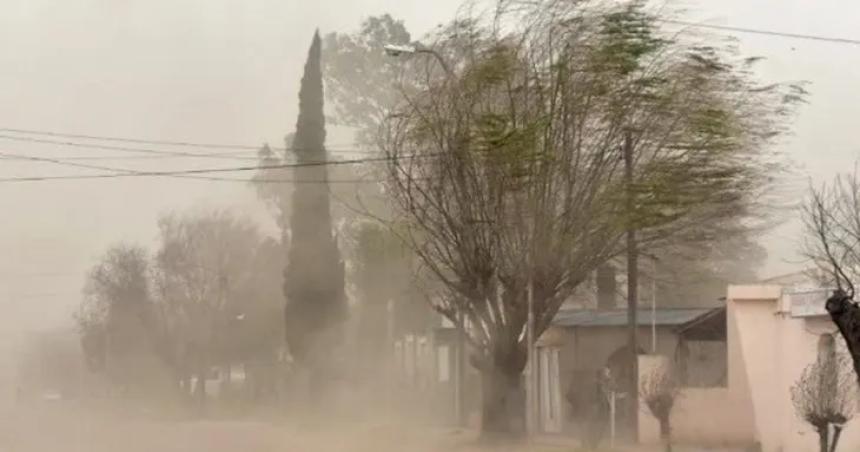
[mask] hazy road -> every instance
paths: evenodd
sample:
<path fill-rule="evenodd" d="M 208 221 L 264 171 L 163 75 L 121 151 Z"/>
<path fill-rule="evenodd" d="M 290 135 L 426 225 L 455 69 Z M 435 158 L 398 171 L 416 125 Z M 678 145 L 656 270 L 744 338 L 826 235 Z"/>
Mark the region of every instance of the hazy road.
<path fill-rule="evenodd" d="M 166 421 L 121 419 L 117 416 L 89 413 L 64 407 L 19 410 L 6 414 L 0 428 L 0 452 L 270 452 L 274 451 L 307 452 L 468 452 L 477 450 L 473 439 L 466 434 L 415 426 L 394 425 L 390 423 L 348 423 L 341 425 L 324 427 L 307 423 L 298 426 L 295 422 L 233 421 Z"/>

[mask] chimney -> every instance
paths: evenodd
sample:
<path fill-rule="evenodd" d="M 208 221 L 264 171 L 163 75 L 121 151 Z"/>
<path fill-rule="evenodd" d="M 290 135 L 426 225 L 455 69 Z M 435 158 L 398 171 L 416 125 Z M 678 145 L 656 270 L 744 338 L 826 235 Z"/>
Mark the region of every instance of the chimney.
<path fill-rule="evenodd" d="M 596 279 L 597 287 L 597 306 L 599 310 L 607 310 L 616 308 L 617 286 L 616 275 L 616 271 L 613 265 L 608 263 L 598 267 Z"/>

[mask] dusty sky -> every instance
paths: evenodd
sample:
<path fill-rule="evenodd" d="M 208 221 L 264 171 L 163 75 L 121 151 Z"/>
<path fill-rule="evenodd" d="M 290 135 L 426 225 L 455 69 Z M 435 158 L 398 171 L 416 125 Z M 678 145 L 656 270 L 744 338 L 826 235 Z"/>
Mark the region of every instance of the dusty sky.
<path fill-rule="evenodd" d="M 312 31 L 353 30 L 364 16 L 388 12 L 404 20 L 415 35 L 451 17 L 459 0 L 367 0 L 197 0 L 0 0 L 0 127 L 137 138 L 255 145 L 267 141 L 280 146 L 282 136 L 294 127 L 298 82 Z M 245 184 L 162 178 L 121 178 L 100 180 L 0 183 L 0 305 L 5 313 L 0 332 L 67 323 L 72 307 L 77 303 L 84 272 L 108 245 L 121 239 L 147 245 L 155 239 L 158 214 L 195 205 L 230 206 L 263 219 L 267 217 Z M 807 173 L 816 179 L 854 164 L 860 146 L 853 129 L 860 114 L 860 46 L 738 34 L 744 54 L 768 57 L 761 69 L 763 77 L 776 81 L 809 80 L 812 96 L 795 123 L 795 135 L 784 144 L 785 151 L 801 166 L 802 176 L 791 181 L 802 186 Z M 688 1 L 689 18 L 711 24 L 860 39 L 857 27 L 860 9 L 836 0 L 806 1 L 802 0 Z M 795 270 L 799 230 L 795 220 L 763 238 L 772 256 L 764 276 Z M 78 162 L 148 170 L 229 166 L 249 162 L 173 158 L 137 160 L 82 160 Z M 0 131 L 0 152 L 44 156 L 127 156 L 132 154 L 7 140 Z M 0 160 L 0 177 L 90 174 L 96 171 L 52 165 L 48 163 Z M 329 148 L 349 150 L 351 138 L 347 134 L 329 133 Z"/>

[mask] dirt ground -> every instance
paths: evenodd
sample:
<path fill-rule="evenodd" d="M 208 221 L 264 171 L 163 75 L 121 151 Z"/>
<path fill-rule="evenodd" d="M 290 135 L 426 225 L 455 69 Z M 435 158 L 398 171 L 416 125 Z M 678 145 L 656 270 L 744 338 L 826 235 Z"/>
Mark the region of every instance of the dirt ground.
<path fill-rule="evenodd" d="M 144 419 L 135 419 L 103 413 L 96 414 L 84 409 L 66 406 L 43 406 L 17 409 L 4 414 L 0 431 L 0 452 L 236 452 L 438 452 L 476 452 L 486 450 L 520 452 L 558 452 L 572 448 L 546 445 L 504 445 L 488 448 L 480 446 L 472 433 L 434 428 L 389 420 L 343 423 L 334 425 L 317 422 L 275 421 L 175 421 Z"/>

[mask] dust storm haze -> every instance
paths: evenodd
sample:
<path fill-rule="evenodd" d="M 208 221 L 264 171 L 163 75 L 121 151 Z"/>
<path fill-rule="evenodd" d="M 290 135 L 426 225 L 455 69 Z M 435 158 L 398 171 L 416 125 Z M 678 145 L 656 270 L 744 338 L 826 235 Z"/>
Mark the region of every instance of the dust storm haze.
<path fill-rule="evenodd" d="M 855 167 L 860 146 L 852 131 L 860 109 L 857 7 L 832 0 L 812 4 L 771 0 L 667 2 L 578 2 L 357 0 L 62 1 L 0 0 L 0 386 L 0 451 L 369 451 L 659 449 L 671 444 L 661 428 L 672 419 L 678 449 L 815 450 L 814 430 L 797 420 L 791 400 L 807 358 L 784 359 L 776 412 L 789 439 L 772 441 L 753 413 L 763 401 L 750 361 L 771 362 L 783 354 L 749 346 L 752 313 L 734 305 L 732 295 L 783 287 L 776 296 L 834 285 L 808 224 L 817 218 L 805 203 L 814 188 Z M 626 72 L 627 58 L 649 58 L 682 88 L 665 99 L 666 112 L 615 97 L 595 107 L 572 92 L 609 99 L 632 77 L 650 77 L 638 61 Z M 803 314 L 775 340 L 814 356 L 820 334 L 843 340 L 824 316 L 824 295 L 815 314 Z M 685 172 L 626 161 L 637 152 L 674 161 L 657 133 L 696 148 Z M 709 397 L 732 401 L 712 411 L 738 422 L 711 433 L 677 418 Z M 725 77 L 707 72 L 701 87 L 690 83 L 689 68 L 671 58 L 689 51 L 726 62 Z M 581 123 L 520 92 L 543 89 L 530 76 L 570 85 L 551 94 L 582 113 Z M 597 42 L 610 50 L 581 58 L 535 30 L 576 27 L 563 36 L 584 49 Z M 666 41 L 604 27 L 618 17 L 668 35 L 689 33 L 689 40 Z M 660 204 L 639 223 L 616 211 L 645 211 L 628 196 L 641 186 Z M 560 176 L 535 170 L 536 149 L 569 165 Z M 561 56 L 599 74 L 586 82 L 559 69 Z M 682 408 L 662 417 L 649 401 L 669 392 Z M 656 116 L 682 121 L 702 112 L 706 126 L 652 125 Z M 648 120 L 615 133 L 597 108 L 628 121 Z M 733 175 L 697 185 L 715 173 L 695 170 L 712 163 Z M 629 39 L 644 47 L 620 52 L 611 39 Z M 541 207 L 562 219 L 536 227 Z M 701 133 L 717 139 L 720 157 L 700 142 Z M 630 163 L 578 166 L 578 158 Z M 571 202 L 579 215 L 554 210 L 560 202 Z M 463 159 L 459 145 L 489 157 Z M 841 445 L 857 442 L 848 423 Z M 606 133 L 606 149 L 587 136 Z M 764 57 L 747 71 L 742 58 Z M 747 391 L 734 398 L 737 380 Z"/>

